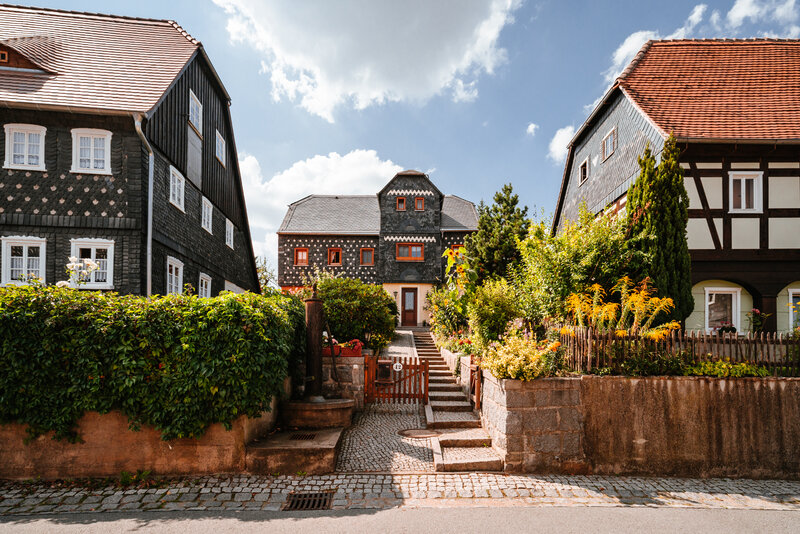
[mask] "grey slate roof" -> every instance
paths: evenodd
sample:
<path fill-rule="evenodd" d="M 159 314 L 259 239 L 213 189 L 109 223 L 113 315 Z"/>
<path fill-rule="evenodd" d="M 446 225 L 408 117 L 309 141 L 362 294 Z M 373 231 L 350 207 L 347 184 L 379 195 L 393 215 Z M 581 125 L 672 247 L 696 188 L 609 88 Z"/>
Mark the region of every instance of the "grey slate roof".
<path fill-rule="evenodd" d="M 380 215 L 377 195 L 311 195 L 291 204 L 278 231 L 280 233 L 315 234 L 370 235 L 378 235 L 380 228 Z"/>
<path fill-rule="evenodd" d="M 477 230 L 478 221 L 478 217 L 475 205 L 471 202 L 453 195 L 446 195 L 443 202 L 441 226 L 441 230 L 454 230 L 458 231 L 465 230 Z"/>
<path fill-rule="evenodd" d="M 380 211 L 377 195 L 311 195 L 291 204 L 278 231 L 282 234 L 328 234 L 351 235 L 380 235 Z M 443 203 L 441 229 L 453 231 L 477 230 L 477 213 L 472 202 L 451 195 L 445 197 Z"/>

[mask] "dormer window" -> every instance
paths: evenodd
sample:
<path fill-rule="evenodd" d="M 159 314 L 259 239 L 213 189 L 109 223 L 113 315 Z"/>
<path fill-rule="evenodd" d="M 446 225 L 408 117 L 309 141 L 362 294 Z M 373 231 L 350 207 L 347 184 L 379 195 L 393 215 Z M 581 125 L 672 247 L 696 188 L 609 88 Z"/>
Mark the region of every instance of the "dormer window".
<path fill-rule="evenodd" d="M 46 128 L 42 126 L 23 124 L 5 124 L 4 128 L 6 142 L 4 167 L 10 169 L 45 171 L 44 144 Z"/>
<path fill-rule="evenodd" d="M 111 174 L 110 159 L 110 144 L 112 135 L 111 131 L 96 129 L 72 129 L 72 167 L 70 172 L 80 174 Z"/>

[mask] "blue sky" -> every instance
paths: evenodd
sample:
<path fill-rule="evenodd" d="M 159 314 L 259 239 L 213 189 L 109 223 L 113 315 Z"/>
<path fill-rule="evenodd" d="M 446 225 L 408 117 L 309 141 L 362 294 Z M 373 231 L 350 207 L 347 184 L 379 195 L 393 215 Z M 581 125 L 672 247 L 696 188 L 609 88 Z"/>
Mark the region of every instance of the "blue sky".
<path fill-rule="evenodd" d="M 38 0 L 38 6 L 175 20 L 202 42 L 232 97 L 232 112 L 256 254 L 265 254 L 275 266 L 276 230 L 289 203 L 311 193 L 367 194 L 377 192 L 398 169 L 413 168 L 427 172 L 442 191 L 475 201 L 486 200 L 509 181 L 532 212 L 550 214 L 554 208 L 568 140 L 619 72 L 648 38 L 717 37 L 800 37 L 800 7 L 795 0 L 645 1 L 423 0 L 405 1 L 321 0 L 317 1 L 193 0 L 119 2 Z"/>

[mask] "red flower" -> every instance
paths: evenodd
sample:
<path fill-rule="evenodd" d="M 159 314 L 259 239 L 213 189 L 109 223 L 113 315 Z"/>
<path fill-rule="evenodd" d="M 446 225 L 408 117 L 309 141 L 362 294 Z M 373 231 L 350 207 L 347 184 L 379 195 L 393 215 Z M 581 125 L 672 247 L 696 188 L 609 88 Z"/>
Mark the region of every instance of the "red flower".
<path fill-rule="evenodd" d="M 163 363 L 159 363 L 158 367 L 159 369 L 163 369 L 164 367 L 164 363 L 162 362 Z"/>

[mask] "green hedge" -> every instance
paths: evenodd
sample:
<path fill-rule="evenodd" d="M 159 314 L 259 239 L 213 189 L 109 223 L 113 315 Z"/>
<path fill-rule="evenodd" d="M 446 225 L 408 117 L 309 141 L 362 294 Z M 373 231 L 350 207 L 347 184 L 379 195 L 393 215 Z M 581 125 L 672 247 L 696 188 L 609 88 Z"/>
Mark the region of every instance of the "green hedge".
<path fill-rule="evenodd" d="M 129 417 L 132 428 L 148 423 L 161 431 L 163 440 L 200 436 L 212 423 L 223 423 L 227 429 L 241 414 L 253 417 L 269 409 L 271 398 L 280 394 L 291 362 L 302 353 L 304 334 L 304 311 L 300 300 L 274 294 L 268 296 L 226 293 L 216 298 L 176 295 L 146 299 L 141 297 L 80 291 L 64 288 L 33 286 L 0 289 L 0 423 L 15 422 L 28 424 L 31 436 L 54 430 L 56 438 L 78 439 L 75 429 L 77 420 L 87 411 L 107 412 L 116 408 Z"/>

